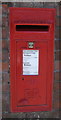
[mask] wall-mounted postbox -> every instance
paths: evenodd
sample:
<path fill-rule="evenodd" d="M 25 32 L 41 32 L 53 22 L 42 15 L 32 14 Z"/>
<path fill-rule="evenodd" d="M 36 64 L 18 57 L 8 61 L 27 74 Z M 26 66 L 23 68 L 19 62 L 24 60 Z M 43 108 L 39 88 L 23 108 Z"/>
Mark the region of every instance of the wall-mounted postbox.
<path fill-rule="evenodd" d="M 36 111 L 47 111 L 52 109 L 52 100 L 53 82 L 53 74 L 54 66 L 53 68 L 54 54 L 54 32 L 55 14 L 55 9 L 41 8 L 10 8 L 10 77 L 11 85 L 10 89 L 11 105 L 11 111 L 13 112 L 17 112 Z"/>

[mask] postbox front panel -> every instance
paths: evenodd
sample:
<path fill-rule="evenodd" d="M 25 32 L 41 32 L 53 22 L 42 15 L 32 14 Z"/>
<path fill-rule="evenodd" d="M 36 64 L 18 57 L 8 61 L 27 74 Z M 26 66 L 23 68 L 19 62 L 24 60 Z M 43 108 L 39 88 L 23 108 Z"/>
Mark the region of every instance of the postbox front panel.
<path fill-rule="evenodd" d="M 16 53 L 17 58 L 16 56 L 17 60 L 16 59 L 17 63 L 17 69 L 16 74 L 17 72 L 17 79 L 15 79 L 19 81 L 16 81 L 16 85 L 17 89 L 16 87 L 17 101 L 17 106 L 20 107 L 25 106 L 29 105 L 28 106 L 47 104 L 46 94 L 47 94 L 46 88 L 47 86 L 46 87 L 47 73 L 47 54 L 48 56 L 47 47 L 47 43 L 39 42 L 40 43 L 36 42 L 34 43 L 34 47 L 33 49 L 29 49 L 28 47 L 28 43 L 30 42 L 20 41 L 22 42 L 17 41 L 16 45 L 17 49 L 17 55 Z M 20 92 L 21 90 L 21 94 Z M 46 62 L 43 62 L 44 61 Z"/>
<path fill-rule="evenodd" d="M 32 8 L 10 8 L 10 48 L 10 78 L 11 84 L 10 88 L 11 98 L 11 111 L 14 112 L 20 112 L 43 111 L 47 111 L 52 109 L 52 100 L 53 82 L 53 73 L 54 67 L 53 69 L 54 53 L 54 31 L 55 9 L 50 9 Z"/>

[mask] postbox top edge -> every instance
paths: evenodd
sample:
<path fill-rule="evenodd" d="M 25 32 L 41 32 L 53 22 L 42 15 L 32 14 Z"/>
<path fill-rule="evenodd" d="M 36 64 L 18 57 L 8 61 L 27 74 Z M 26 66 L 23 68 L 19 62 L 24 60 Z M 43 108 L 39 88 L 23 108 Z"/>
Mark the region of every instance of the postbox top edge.
<path fill-rule="evenodd" d="M 17 10 L 15 11 L 20 10 L 35 10 L 48 11 L 48 10 L 51 11 L 56 11 L 56 8 L 35 8 L 27 7 L 29 8 L 25 7 L 11 7 L 8 9 L 13 10 Z"/>

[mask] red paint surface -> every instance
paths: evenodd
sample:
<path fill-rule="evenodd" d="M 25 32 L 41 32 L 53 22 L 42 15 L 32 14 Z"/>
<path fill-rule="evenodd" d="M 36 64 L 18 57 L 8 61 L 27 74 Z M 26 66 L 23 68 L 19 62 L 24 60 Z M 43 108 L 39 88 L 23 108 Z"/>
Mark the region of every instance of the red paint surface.
<path fill-rule="evenodd" d="M 52 100 L 53 84 L 53 80 L 54 60 L 54 32 L 55 14 L 55 9 L 41 8 L 10 8 L 10 77 L 11 85 L 10 90 L 11 96 L 11 102 L 10 107 L 11 105 L 11 111 L 14 112 L 19 112 L 36 111 L 47 111 L 52 109 Z M 39 50 L 39 74 L 37 75 L 23 75 L 23 50 L 29 50 L 27 49 L 32 50 Z M 28 32 L 28 28 L 25 32 L 25 30 L 21 31 L 16 31 L 16 25 L 23 25 L 44 26 L 45 28 L 46 24 L 49 28 L 47 31 L 44 27 L 42 31 L 35 29 L 37 30 L 29 30 Z M 28 48 L 28 42 L 34 42 L 34 48 Z"/>

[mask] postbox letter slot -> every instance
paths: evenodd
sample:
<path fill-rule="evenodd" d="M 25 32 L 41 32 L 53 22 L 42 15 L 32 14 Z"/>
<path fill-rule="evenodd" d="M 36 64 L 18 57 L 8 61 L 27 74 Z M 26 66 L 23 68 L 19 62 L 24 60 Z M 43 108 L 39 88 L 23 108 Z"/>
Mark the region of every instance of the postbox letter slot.
<path fill-rule="evenodd" d="M 16 25 L 16 31 L 42 31 L 46 32 L 47 31 L 48 33 L 49 29 L 49 25 L 44 25 L 40 24 L 42 25 Z"/>

